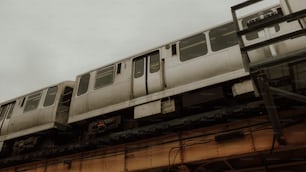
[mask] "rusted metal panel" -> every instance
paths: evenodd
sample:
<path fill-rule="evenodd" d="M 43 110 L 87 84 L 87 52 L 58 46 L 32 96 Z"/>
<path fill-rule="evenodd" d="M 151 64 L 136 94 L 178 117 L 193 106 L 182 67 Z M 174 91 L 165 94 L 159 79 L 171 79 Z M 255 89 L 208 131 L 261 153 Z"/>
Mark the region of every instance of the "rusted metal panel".
<path fill-rule="evenodd" d="M 306 124 L 304 123 L 300 124 L 299 124 L 288 127 L 284 129 L 284 136 L 288 145 L 306 145 L 306 131 L 305 133 Z"/>
<path fill-rule="evenodd" d="M 174 165 L 210 161 L 220 158 L 224 159 L 233 157 L 251 155 L 259 152 L 270 151 L 272 147 L 273 139 L 273 131 L 270 124 L 261 125 L 243 128 L 246 124 L 251 125 L 261 120 L 257 119 L 252 121 L 251 120 L 244 122 L 236 121 L 229 125 L 220 125 L 211 127 L 207 127 L 186 132 L 170 134 L 167 136 L 149 139 L 149 140 L 136 142 L 109 148 L 96 150 L 48 160 L 21 165 L 4 169 L 0 169 L 1 172 L 13 172 L 17 171 L 30 172 L 51 172 L 55 171 L 68 172 L 88 172 L 97 171 L 120 172 L 129 172 L 164 167 L 170 167 Z M 306 145 L 306 135 L 305 131 L 306 123 L 301 123 L 290 126 L 283 129 L 284 137 L 288 145 L 281 145 L 275 144 L 274 151 L 284 151 Z M 215 140 L 215 134 L 223 131 L 236 129 L 240 127 L 244 129 L 238 129 L 245 133 L 245 137 L 217 142 Z"/>
<path fill-rule="evenodd" d="M 60 172 L 64 171 L 62 172 L 69 171 L 67 170 L 72 168 L 68 165 L 70 164 L 59 163 L 55 163 L 57 164 L 46 164 L 45 172 L 58 172 L 56 171 Z M 72 170 L 75 171 L 77 170 Z"/>
<path fill-rule="evenodd" d="M 148 141 L 142 143 L 136 144 L 132 147 L 130 148 L 131 150 L 127 152 L 127 157 L 126 161 L 128 171 L 141 170 L 150 168 L 154 168 L 164 166 L 168 166 L 169 164 L 169 157 L 173 156 L 177 157 L 173 160 L 172 158 L 171 162 L 176 164 L 180 162 L 180 155 L 179 150 L 171 151 L 179 147 L 179 143 L 176 141 L 170 141 L 174 139 L 177 140 L 177 135 L 173 135 L 172 137 L 163 137 L 158 140 L 152 140 L 148 142 Z M 138 148 L 133 149 L 135 145 L 139 145 L 137 146 L 143 148 L 137 149 Z"/>
<path fill-rule="evenodd" d="M 56 165 L 62 166 L 60 167 L 58 168 L 60 168 L 64 171 L 63 172 L 69 171 L 70 172 L 81 172 L 82 164 L 82 159 L 79 159 L 79 156 L 78 158 L 77 156 L 78 159 L 74 160 L 71 161 L 71 165 L 68 163 L 65 164 L 64 161 L 56 164 L 54 165 Z M 52 172 L 52 166 L 51 166 L 50 170 L 48 166 L 48 172 Z M 63 166 L 67 167 L 66 168 L 62 168 L 62 167 Z"/>
<path fill-rule="evenodd" d="M 4 169 L 2 170 L 1 168 L 1 172 L 15 172 L 13 168 L 9 168 L 11 169 Z"/>
<path fill-rule="evenodd" d="M 44 166 L 38 165 L 34 165 L 32 166 L 27 166 L 19 168 L 11 169 L 11 171 L 17 172 L 21 171 L 19 172 L 45 172 L 46 166 L 42 165 Z"/>
<path fill-rule="evenodd" d="M 91 157 L 82 161 L 82 165 L 81 172 L 90 172 L 98 171 L 117 172 L 124 172 L 125 170 L 124 159 L 124 155 L 113 155 L 115 156 L 105 157 Z"/>
<path fill-rule="evenodd" d="M 271 149 L 272 144 L 273 140 L 273 130 L 271 129 L 267 129 L 265 130 L 253 131 L 252 134 L 254 148 L 254 152 L 258 151 L 262 151 Z"/>
<path fill-rule="evenodd" d="M 243 139 L 226 141 L 223 143 L 217 143 L 214 139 L 213 137 L 205 137 L 193 139 L 192 142 L 191 142 L 187 144 L 188 140 L 186 141 L 185 145 L 184 155 L 185 153 L 185 162 L 199 161 L 200 160 L 224 157 L 234 155 L 240 154 L 249 153 L 254 151 L 253 146 L 251 139 L 251 136 L 247 136 Z M 270 143 L 269 146 L 271 145 Z"/>

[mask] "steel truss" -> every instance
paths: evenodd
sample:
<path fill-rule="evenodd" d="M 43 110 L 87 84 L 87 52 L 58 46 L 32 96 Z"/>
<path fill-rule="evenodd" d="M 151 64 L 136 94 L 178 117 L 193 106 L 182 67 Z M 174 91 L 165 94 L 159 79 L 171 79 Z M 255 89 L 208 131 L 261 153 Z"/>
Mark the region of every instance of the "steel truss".
<path fill-rule="evenodd" d="M 299 92 L 296 88 L 295 79 L 294 73 L 292 73 L 292 64 L 295 64 L 306 61 L 306 49 L 304 49 L 275 57 L 267 57 L 266 60 L 258 62 L 251 62 L 248 53 L 249 51 L 271 45 L 275 43 L 298 37 L 305 36 L 306 32 L 305 28 L 301 27 L 301 29 L 293 32 L 266 40 L 253 44 L 246 46 L 243 41 L 242 37 L 247 34 L 256 31 L 278 24 L 282 22 L 291 22 L 306 17 L 306 9 L 287 15 L 275 15 L 274 17 L 255 23 L 251 25 L 246 28 L 240 29 L 237 15 L 237 11 L 250 6 L 264 0 L 249 0 L 234 6 L 231 8 L 234 24 L 235 24 L 240 48 L 243 60 L 244 67 L 246 71 L 249 71 L 256 85 L 258 90 L 264 101 L 265 106 L 268 113 L 269 118 L 272 124 L 275 139 L 281 144 L 285 144 L 285 140 L 282 139 L 282 127 L 280 118 L 278 112 L 278 108 L 275 102 L 275 98 L 280 96 L 292 100 L 299 102 L 306 103 L 306 97 L 303 93 Z M 290 76 L 289 81 L 292 88 L 291 90 L 286 90 L 278 87 L 271 84 L 271 79 L 268 74 L 268 71 L 273 68 L 276 68 L 281 65 L 287 65 L 290 71 Z"/>

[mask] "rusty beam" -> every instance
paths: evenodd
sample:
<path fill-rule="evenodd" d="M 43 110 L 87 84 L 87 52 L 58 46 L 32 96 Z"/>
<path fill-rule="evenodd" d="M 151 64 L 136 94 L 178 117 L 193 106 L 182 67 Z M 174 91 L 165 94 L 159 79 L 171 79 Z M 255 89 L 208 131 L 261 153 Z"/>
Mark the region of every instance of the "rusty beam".
<path fill-rule="evenodd" d="M 105 149 L 105 148 L 92 151 L 65 156 L 52 159 L 48 159 L 28 164 L 19 165 L 7 168 L 0 169 L 1 172 L 23 171 L 24 172 L 52 172 L 50 171 L 73 172 L 105 171 L 112 172 L 124 171 L 129 172 L 142 171 L 150 169 L 165 168 L 169 168 L 169 152 L 173 150 L 170 155 L 171 165 L 182 165 L 182 157 L 185 164 L 210 164 L 206 162 L 219 161 L 227 164 L 227 170 L 233 170 L 237 169 L 230 160 L 238 157 L 255 157 L 262 153 L 264 155 L 270 152 L 273 135 L 273 131 L 268 123 L 261 123 L 266 120 L 263 116 L 262 119 L 258 118 L 254 118 L 246 120 L 238 120 L 234 121 L 229 124 L 223 124 L 182 132 L 180 137 L 177 133 L 170 134 L 166 136 L 158 137 L 132 143 L 120 145 Z M 275 145 L 275 149 L 274 153 L 281 152 L 289 152 L 294 149 L 301 149 L 306 150 L 306 134 L 304 131 L 306 123 L 301 123 L 287 127 L 283 129 L 284 136 L 288 141 L 288 145 L 283 146 Z M 227 140 L 223 142 L 216 142 L 213 137 L 217 134 L 235 130 L 241 130 L 245 133 L 245 137 L 241 138 L 236 138 L 232 140 Z M 287 166 L 294 165 L 294 163 L 288 163 Z M 260 123 L 263 125 L 253 125 Z"/>

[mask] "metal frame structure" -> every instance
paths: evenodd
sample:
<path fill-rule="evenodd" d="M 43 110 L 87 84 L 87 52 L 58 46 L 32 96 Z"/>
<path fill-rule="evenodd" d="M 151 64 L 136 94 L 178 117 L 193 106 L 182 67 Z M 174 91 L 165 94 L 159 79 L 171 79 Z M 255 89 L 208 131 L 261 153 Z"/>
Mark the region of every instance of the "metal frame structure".
<path fill-rule="evenodd" d="M 246 71 L 249 71 L 258 88 L 259 91 L 264 101 L 267 112 L 273 128 L 274 134 L 274 138 L 281 144 L 285 144 L 285 142 L 282 138 L 282 128 L 279 115 L 278 114 L 278 109 L 275 103 L 275 95 L 283 97 L 300 102 L 306 103 L 306 96 L 296 92 L 293 92 L 274 87 L 269 83 L 269 78 L 267 74 L 267 70 L 278 65 L 285 64 L 289 65 L 306 59 L 306 49 L 283 55 L 279 56 L 275 58 L 267 58 L 267 60 L 255 63 L 251 62 L 248 55 L 248 51 L 254 50 L 266 46 L 279 42 L 298 37 L 305 36 L 306 32 L 306 28 L 301 28 L 300 30 L 296 31 L 260 42 L 246 46 L 243 41 L 242 36 L 252 32 L 272 26 L 279 23 L 287 21 L 288 22 L 301 19 L 301 18 L 306 17 L 306 9 L 288 15 L 282 16 L 278 16 L 272 19 L 258 23 L 241 30 L 239 26 L 237 15 L 237 11 L 254 4 L 264 0 L 249 0 L 232 7 L 231 8 L 234 24 L 235 24 L 240 48 L 243 60 L 244 67 Z"/>

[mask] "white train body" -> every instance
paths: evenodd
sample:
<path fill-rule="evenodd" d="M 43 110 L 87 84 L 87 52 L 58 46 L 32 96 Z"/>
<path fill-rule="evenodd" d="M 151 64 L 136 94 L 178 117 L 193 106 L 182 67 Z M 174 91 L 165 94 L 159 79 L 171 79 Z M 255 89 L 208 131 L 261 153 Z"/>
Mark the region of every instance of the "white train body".
<path fill-rule="evenodd" d="M 240 49 L 237 43 L 235 28 L 232 22 L 221 25 L 159 47 L 125 59 L 107 66 L 99 68 L 77 76 L 75 82 L 64 82 L 0 104 L 0 149 L 5 141 L 17 139 L 61 126 L 88 120 L 114 112 L 126 109 L 132 109 L 134 119 L 146 117 L 161 113 L 166 113 L 174 111 L 175 107 L 171 97 L 195 90 L 233 81 L 232 88 L 234 96 L 254 91 L 252 83 L 248 77 L 249 73 L 244 69 Z M 302 36 L 265 47 L 249 52 L 251 62 L 256 62 L 305 48 L 306 37 Z M 300 21 L 285 22 L 243 37 L 244 44 L 248 45 L 284 34 L 297 30 L 305 26 L 304 20 Z M 306 9 L 306 2 L 282 0 L 280 6 L 276 6 L 239 20 L 240 27 L 244 27 L 252 19 L 261 19 L 270 14 L 274 15 L 289 14 L 297 9 Z M 54 93 L 50 93 L 53 98 L 49 105 L 44 105 L 49 95 L 48 90 L 53 89 Z M 65 104 L 65 100 L 70 101 L 70 97 L 65 98 L 74 86 L 71 102 Z M 202 99 L 211 99 L 208 92 L 202 95 Z M 164 99 L 169 99 L 168 105 L 164 103 Z M 61 114 L 61 108 L 66 109 Z M 291 4 L 290 9 L 287 4 Z M 31 102 L 34 106 L 30 106 Z"/>
<path fill-rule="evenodd" d="M 235 28 L 231 22 L 202 32 L 168 44 L 134 56 L 108 66 L 97 69 L 77 77 L 76 84 L 76 88 L 73 95 L 71 109 L 69 117 L 69 124 L 122 109 L 139 105 L 154 101 L 159 101 L 162 99 L 193 90 L 236 79 L 249 75 L 244 69 L 241 55 L 239 47 L 236 41 Z M 305 37 L 295 38 L 255 50 L 249 52 L 251 62 L 257 62 L 271 58 L 297 50 L 305 48 Z M 243 37 L 244 44 L 249 45 L 301 29 L 300 22 L 294 21 L 289 23 L 285 22 L 275 26 Z M 244 18 L 240 20 L 240 27 L 246 27 L 245 23 L 254 18 L 261 18 L 266 14 L 282 15 L 281 6 L 277 6 Z M 112 68 L 111 76 L 113 81 L 102 87 L 98 88 L 95 87 L 99 77 L 97 73 Z M 80 77 L 90 74 L 88 90 L 81 95 L 77 95 L 80 83 Z M 250 86 L 244 93 L 254 88 Z M 117 68 L 121 66 L 121 70 Z M 149 70 L 155 70 L 154 72 Z"/>
<path fill-rule="evenodd" d="M 237 44 L 217 51 L 212 50 L 209 43 L 209 29 L 196 35 L 203 38 L 200 42 L 200 47 L 202 43 L 205 50 L 204 54 L 190 59 L 184 60 L 180 59 L 182 50 L 179 49 L 181 43 L 190 41 L 190 37 L 184 40 L 171 43 L 171 48 L 166 45 L 138 55 L 132 57 L 108 66 L 97 69 L 77 77 L 76 85 L 78 85 L 73 94 L 69 122 L 71 123 L 121 109 L 161 99 L 199 88 L 223 82 L 229 80 L 239 78 L 249 74 L 243 69 L 239 47 Z M 99 71 L 107 70 L 111 69 L 112 82 L 100 88 L 95 87 L 97 80 Z M 79 88 L 81 78 L 90 75 L 88 89 L 83 95 L 77 95 Z M 231 34 L 235 34 L 234 30 L 230 30 Z M 197 41 L 195 44 L 199 44 Z"/>
<path fill-rule="evenodd" d="M 54 128 L 56 128 L 67 124 L 68 116 L 69 106 L 68 102 L 63 102 L 64 94 L 68 95 L 73 89 L 74 85 L 74 81 L 67 81 L 31 93 L 3 103 L 1 104 L 0 113 L 0 120 L 1 128 L 0 143 L 9 140 L 14 139 Z"/>

